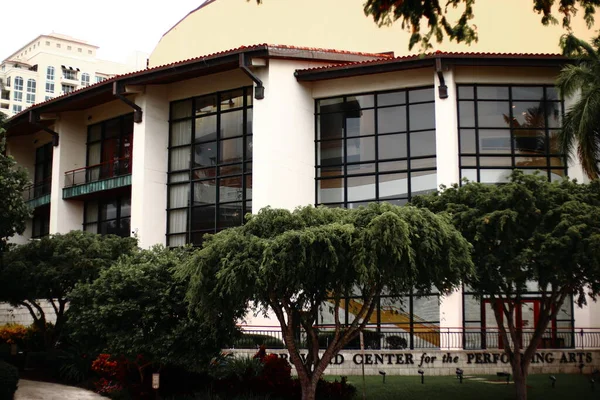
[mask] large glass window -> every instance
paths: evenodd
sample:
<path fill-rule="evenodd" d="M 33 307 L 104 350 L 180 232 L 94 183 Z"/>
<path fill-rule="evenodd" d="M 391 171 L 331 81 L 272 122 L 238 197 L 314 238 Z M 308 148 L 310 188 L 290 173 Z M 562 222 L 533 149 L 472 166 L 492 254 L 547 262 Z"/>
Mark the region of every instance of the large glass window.
<path fill-rule="evenodd" d="M 316 203 L 330 206 L 355 207 L 374 201 L 386 201 L 397 204 L 405 204 L 412 196 L 433 191 L 437 189 L 434 89 L 430 87 L 404 90 L 343 96 L 335 98 L 317 100 L 316 105 Z"/>
<path fill-rule="evenodd" d="M 562 122 L 563 106 L 554 87 L 548 85 L 524 86 L 458 85 L 458 108 L 461 178 L 487 183 L 497 183 L 506 182 L 512 170 L 516 168 L 532 172 L 540 170 L 553 180 L 560 179 L 566 175 L 565 155 L 560 152 L 558 138 Z"/>
<path fill-rule="evenodd" d="M 131 194 L 125 196 L 109 199 L 94 200 L 85 202 L 84 223 L 84 230 L 89 232 L 103 234 L 112 234 L 124 237 L 130 236 L 131 202 Z"/>
<path fill-rule="evenodd" d="M 50 205 L 44 205 L 33 210 L 32 225 L 32 231 L 31 238 L 33 239 L 40 238 L 49 234 L 50 216 Z"/>
<path fill-rule="evenodd" d="M 23 87 L 24 82 L 22 77 L 18 76 L 14 78 L 14 83 L 13 100 L 16 102 L 22 102 L 23 100 Z"/>
<path fill-rule="evenodd" d="M 190 243 L 197 245 L 201 243 L 204 234 L 213 233 L 222 229 L 243 224 L 243 215 L 251 211 L 252 186 L 252 88 L 248 87 L 225 92 L 220 92 L 171 103 L 170 119 L 168 213 L 168 246 L 178 246 Z"/>
<path fill-rule="evenodd" d="M 27 84 L 27 92 L 26 103 L 29 104 L 34 104 L 35 102 L 36 85 L 36 81 L 33 79 L 28 79 Z"/>
<path fill-rule="evenodd" d="M 88 126 L 87 154 L 87 173 L 86 180 L 87 182 L 110 178 L 122 175 L 130 174 L 132 169 L 133 139 L 133 113 L 122 116 Z"/>
<path fill-rule="evenodd" d="M 53 147 L 51 142 L 44 145 L 36 149 L 34 180 L 34 197 L 39 197 L 50 193 L 51 188 L 52 166 Z"/>

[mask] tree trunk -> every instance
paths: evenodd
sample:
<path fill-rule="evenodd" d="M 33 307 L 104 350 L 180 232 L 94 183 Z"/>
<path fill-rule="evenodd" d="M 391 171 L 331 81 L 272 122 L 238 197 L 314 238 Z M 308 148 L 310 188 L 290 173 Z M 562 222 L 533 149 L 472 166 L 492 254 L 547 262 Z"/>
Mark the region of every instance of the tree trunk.
<path fill-rule="evenodd" d="M 305 383 L 301 381 L 301 385 L 302 393 L 301 400 L 315 400 L 316 398 L 316 392 L 318 379 L 314 383 L 310 381 L 307 381 L 305 385 Z"/>
<path fill-rule="evenodd" d="M 527 373 L 524 368 L 520 365 L 514 365 L 513 368 L 513 378 L 515 387 L 516 395 L 516 400 L 527 400 Z"/>

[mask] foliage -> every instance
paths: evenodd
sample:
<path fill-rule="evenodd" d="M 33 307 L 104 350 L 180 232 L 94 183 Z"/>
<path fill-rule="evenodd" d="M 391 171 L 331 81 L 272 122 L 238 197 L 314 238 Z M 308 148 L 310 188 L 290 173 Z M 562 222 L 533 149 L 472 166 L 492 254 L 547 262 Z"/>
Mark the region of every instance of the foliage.
<path fill-rule="evenodd" d="M 0 199 L 3 199 L 0 203 L 0 254 L 6 250 L 8 239 L 16 234 L 22 234 L 25 229 L 25 223 L 27 219 L 31 217 L 31 210 L 25 201 L 22 195 L 23 191 L 30 182 L 26 170 L 18 166 L 12 156 L 6 155 L 6 141 L 3 127 L 5 115 L 0 112 Z"/>
<path fill-rule="evenodd" d="M 403 350 L 407 348 L 408 346 L 407 340 L 405 338 L 398 336 L 393 335 L 391 336 L 386 336 L 385 340 L 389 348 L 389 349 L 398 350 Z"/>
<path fill-rule="evenodd" d="M 471 23 L 474 16 L 474 10 L 475 0 L 448 0 L 444 1 L 436 0 L 366 0 L 364 7 L 365 15 L 373 17 L 374 21 L 380 26 L 390 25 L 399 20 L 401 21 L 401 26 L 412 33 L 409 43 L 409 49 L 412 49 L 415 44 L 419 43 L 422 50 L 430 49 L 432 39 L 439 43 L 443 41 L 444 35 L 458 43 L 462 42 L 469 44 L 478 40 L 476 26 Z M 559 18 L 562 18 L 562 27 L 570 31 L 572 18 L 578 12 L 579 8 L 583 9 L 585 21 L 589 29 L 593 26 L 596 7 L 600 6 L 600 0 L 528 0 L 533 2 L 533 11 L 542 16 L 541 21 L 542 25 L 559 24 L 555 11 L 558 10 Z M 455 23 L 448 19 L 448 7 L 456 8 L 461 7 L 462 12 Z M 421 27 L 424 20 L 427 24 L 427 33 L 421 33 Z M 264 0 L 256 0 L 259 5 Z"/>
<path fill-rule="evenodd" d="M 469 245 L 444 217 L 413 207 L 398 207 L 387 204 L 372 204 L 367 207 L 353 210 L 305 207 L 292 211 L 267 208 L 250 217 L 244 226 L 226 230 L 207 238 L 203 248 L 196 252 L 180 275 L 190 282 L 188 296 L 195 319 L 215 323 L 242 318 L 251 302 L 262 311 L 272 310 L 278 318 L 287 348 L 302 385 L 303 398 L 313 398 L 320 377 L 334 355 L 363 330 L 374 310 L 377 296 L 385 290 L 399 295 L 413 289 L 419 292 L 429 291 L 433 285 L 444 294 L 452 290 L 472 268 Z M 338 311 L 335 315 L 335 336 L 324 353 L 319 355 L 318 329 L 314 326 L 322 304 L 333 297 L 333 310 L 338 310 L 343 296 L 350 292 L 360 298 L 362 306 L 343 331 Z M 300 357 L 294 334 L 301 325 L 307 335 L 308 353 L 305 361 Z"/>
<path fill-rule="evenodd" d="M 560 89 L 563 97 L 573 96 L 579 93 L 579 98 L 570 108 L 565 116 L 563 127 L 559 134 L 559 138 L 562 152 L 570 156 L 576 150 L 583 169 L 587 176 L 593 179 L 598 179 L 600 172 L 599 164 L 600 160 L 600 36 L 596 37 L 590 44 L 571 35 L 562 37 L 564 54 L 573 58 L 574 62 L 563 67 L 557 80 L 557 85 Z"/>
<path fill-rule="evenodd" d="M 0 341 L 9 344 L 22 344 L 27 334 L 27 327 L 19 324 L 8 324 L 0 327 Z"/>
<path fill-rule="evenodd" d="M 120 260 L 113 266 L 101 272 L 100 277 L 93 282 L 79 284 L 71 295 L 71 304 L 68 312 L 70 336 L 91 353 L 104 352 L 122 356 L 142 370 L 151 365 L 183 366 L 193 371 L 207 362 L 236 331 L 233 321 L 222 321 L 214 325 L 203 320 L 193 320 L 188 317 L 188 305 L 185 298 L 187 284 L 174 279 L 174 272 L 190 253 L 187 249 L 169 249 L 157 246 L 149 250 L 140 250 Z"/>
<path fill-rule="evenodd" d="M 121 256 L 131 253 L 136 246 L 136 240 L 132 238 L 123 238 L 112 235 L 100 235 L 79 231 L 73 231 L 66 234 L 57 234 L 14 247 L 3 254 L 3 262 L 0 268 L 0 299 L 13 305 L 27 307 L 37 328 L 43 336 L 46 348 L 52 348 L 60 336 L 65 322 L 65 312 L 71 290 L 80 282 L 88 282 L 97 278 L 101 270 L 107 268 Z M 57 319 L 53 330 L 47 329 L 47 321 L 41 300 L 47 300 L 52 306 Z"/>
<path fill-rule="evenodd" d="M 12 400 L 15 393 L 17 389 L 19 377 L 18 370 L 17 368 L 7 363 L 0 361 L 0 400 Z"/>
<path fill-rule="evenodd" d="M 587 294 L 595 298 L 600 292 L 600 181 L 584 186 L 568 180 L 550 183 L 545 177 L 538 175 L 526 175 L 520 171 L 514 171 L 508 184 L 497 185 L 474 183 L 446 188 L 440 193 L 416 198 L 413 203 L 418 206 L 449 214 L 456 227 L 473 246 L 473 259 L 477 273 L 466 277 L 465 282 L 471 289 L 500 307 L 494 307 L 496 320 L 512 367 L 519 399 L 523 399 L 528 368 L 532 358 L 550 321 L 556 316 L 564 301 L 573 295 L 579 305 L 585 304 Z M 529 342 L 525 341 L 523 332 L 515 326 L 514 316 L 528 292 L 528 287 L 536 287 L 539 291 L 540 307 L 538 318 L 534 323 L 535 330 Z"/>
<path fill-rule="evenodd" d="M 92 359 L 85 353 L 81 353 L 76 347 L 71 347 L 67 350 L 62 352 L 59 356 L 60 365 L 59 368 L 59 376 L 62 381 L 73 383 L 79 383 L 84 381 L 89 378 L 92 370 Z"/>

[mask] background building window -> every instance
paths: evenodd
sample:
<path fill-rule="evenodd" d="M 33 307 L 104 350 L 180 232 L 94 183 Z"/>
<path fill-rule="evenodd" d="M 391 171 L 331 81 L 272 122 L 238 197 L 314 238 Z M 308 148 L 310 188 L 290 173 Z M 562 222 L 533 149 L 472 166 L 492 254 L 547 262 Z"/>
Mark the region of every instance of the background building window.
<path fill-rule="evenodd" d="M 16 114 L 22 111 L 22 106 L 20 105 L 13 105 L 13 113 Z"/>
<path fill-rule="evenodd" d="M 435 101 L 433 87 L 344 96 L 316 101 L 316 197 L 316 203 L 330 206 L 355 207 L 376 201 L 386 201 L 396 204 L 405 204 L 412 196 L 433 191 L 437 189 L 435 123 Z"/>
<path fill-rule="evenodd" d="M 85 87 L 90 85 L 90 75 L 87 73 L 83 73 L 81 77 L 81 85 Z"/>
<path fill-rule="evenodd" d="M 29 104 L 34 104 L 35 102 L 36 85 L 36 81 L 33 79 L 28 79 L 27 84 L 27 92 L 26 103 Z"/>
<path fill-rule="evenodd" d="M 55 84 L 52 82 L 46 82 L 46 93 L 50 93 L 53 94 L 55 89 Z"/>
<path fill-rule="evenodd" d="M 62 84 L 61 87 L 62 92 L 63 94 L 67 94 L 72 92 L 76 89 L 75 88 L 74 86 Z"/>
<path fill-rule="evenodd" d="M 106 80 L 106 78 L 101 76 L 96 76 L 95 79 L 96 79 L 96 83 L 102 82 L 102 81 Z"/>
<path fill-rule="evenodd" d="M 225 228 L 242 225 L 245 213 L 251 212 L 252 184 L 252 88 L 248 87 L 225 92 L 220 92 L 171 103 L 170 124 L 167 237 L 169 246 L 179 246 L 188 243 L 199 245 L 204 234 L 218 231 Z"/>
<path fill-rule="evenodd" d="M 562 124 L 563 106 L 554 87 L 549 85 L 526 86 L 458 85 L 458 110 L 461 178 L 487 183 L 497 183 L 506 182 L 512 170 L 516 168 L 529 172 L 540 170 L 552 180 L 562 179 L 566 174 L 565 155 L 560 153 L 558 137 Z"/>
<path fill-rule="evenodd" d="M 54 80 L 55 72 L 55 68 L 52 66 L 48 66 L 47 69 L 47 78 L 45 78 L 49 81 L 53 81 Z"/>
<path fill-rule="evenodd" d="M 68 69 L 64 68 L 66 69 L 63 69 L 63 78 L 66 79 L 73 80 L 77 80 L 77 72 L 76 70 Z"/>
<path fill-rule="evenodd" d="M 23 94 L 23 78 L 19 76 L 16 76 L 14 80 L 14 85 L 13 100 L 17 102 L 22 102 Z"/>
<path fill-rule="evenodd" d="M 112 234 L 124 237 L 130 236 L 131 202 L 131 194 L 111 199 L 107 199 L 88 201 L 85 204 L 84 221 L 84 231 L 102 234 Z"/>

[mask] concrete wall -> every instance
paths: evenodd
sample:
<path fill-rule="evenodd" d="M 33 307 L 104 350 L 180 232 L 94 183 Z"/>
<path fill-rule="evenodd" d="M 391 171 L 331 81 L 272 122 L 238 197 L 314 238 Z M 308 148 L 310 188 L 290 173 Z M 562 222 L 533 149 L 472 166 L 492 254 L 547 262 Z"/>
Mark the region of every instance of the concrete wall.
<path fill-rule="evenodd" d="M 11 324 L 19 324 L 27 326 L 33 324 L 33 319 L 28 309 L 24 307 L 14 307 L 7 303 L 0 303 L 0 325 Z M 46 301 L 41 301 L 40 304 L 44 312 L 48 322 L 54 323 L 56 319 L 54 310 L 51 305 L 51 304 Z"/>
<path fill-rule="evenodd" d="M 364 355 L 359 351 L 348 351 L 342 350 L 324 372 L 329 375 L 345 376 L 352 375 L 361 375 L 363 363 L 365 375 L 379 375 L 379 371 L 383 371 L 389 375 L 406 375 L 418 377 L 418 368 L 424 369 L 426 381 L 427 376 L 456 375 L 456 368 L 462 368 L 465 375 L 494 375 L 498 372 L 508 372 L 512 374 L 507 355 L 500 350 L 456 351 L 430 350 L 425 351 L 365 350 Z M 540 349 L 534 358 L 530 368 L 530 374 L 580 373 L 579 364 L 584 363 L 583 373 L 590 373 L 600 366 L 600 350 L 573 349 L 569 350 L 550 350 Z M 237 357 L 254 356 L 256 350 L 228 350 L 223 351 L 233 354 Z M 289 357 L 287 350 L 268 350 L 268 353 L 277 354 L 283 358 Z M 292 373 L 297 372 L 292 367 Z M 306 353 L 301 351 L 301 356 Z"/>
<path fill-rule="evenodd" d="M 419 50 L 418 44 L 412 51 L 408 50 L 410 32 L 402 28 L 399 22 L 390 27 L 379 27 L 363 11 L 364 0 L 270 0 L 257 7 L 256 1 L 238 0 L 217 0 L 188 15 L 163 36 L 150 57 L 150 66 L 156 66 L 242 46 L 263 43 L 280 44 L 370 52 L 394 51 L 397 55 L 414 54 Z M 540 21 L 541 16 L 532 11 L 531 2 L 519 0 L 478 0 L 474 8 L 475 17 L 471 23 L 477 27 L 479 41 L 468 46 L 451 42 L 446 38 L 441 44 L 433 43 L 433 50 L 453 51 L 530 53 L 559 53 L 559 37 L 565 32 L 559 25 L 543 26 Z M 578 37 L 591 38 L 598 25 L 590 30 L 586 29 L 581 10 L 573 20 L 574 32 Z M 458 10 L 449 9 L 449 20 L 454 21 L 463 9 L 462 3 Z M 208 40 L 193 40 L 193 38 L 211 38 Z M 423 24 L 424 33 L 428 32 Z"/>

